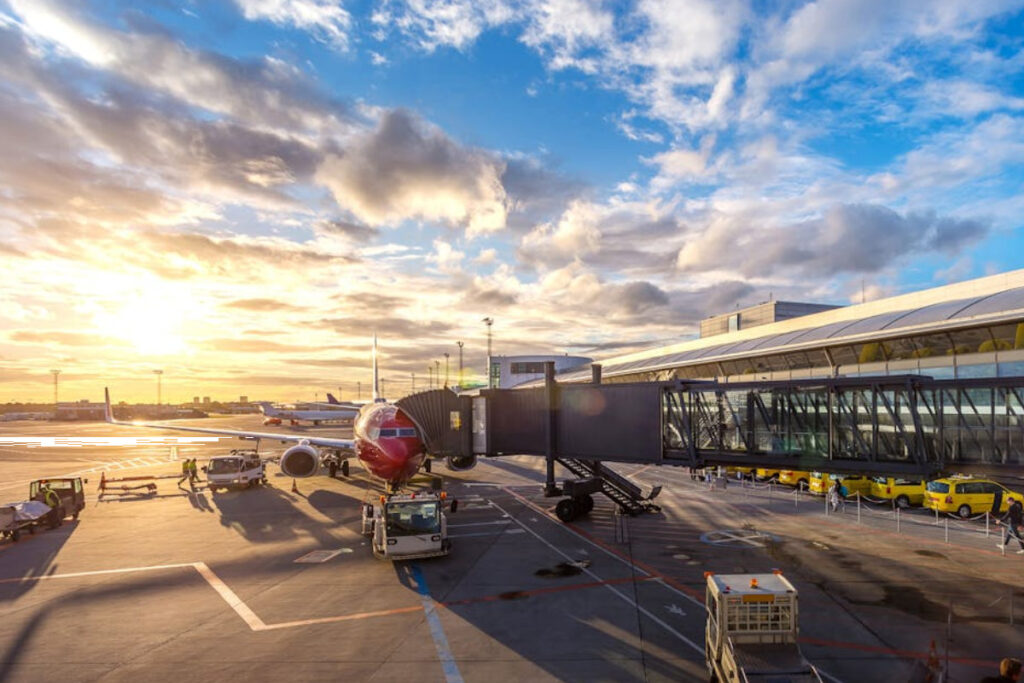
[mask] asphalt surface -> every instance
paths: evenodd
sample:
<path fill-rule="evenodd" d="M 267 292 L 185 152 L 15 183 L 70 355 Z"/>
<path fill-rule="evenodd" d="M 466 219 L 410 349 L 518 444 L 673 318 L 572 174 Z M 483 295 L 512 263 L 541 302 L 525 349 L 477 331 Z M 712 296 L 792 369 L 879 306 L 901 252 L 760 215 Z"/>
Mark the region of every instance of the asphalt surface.
<path fill-rule="evenodd" d="M 376 560 L 359 531 L 359 505 L 380 490 L 355 462 L 349 479 L 319 476 L 297 482 L 298 490 L 271 465 L 269 488 L 215 493 L 176 486 L 180 462 L 169 459 L 169 444 L 69 446 L 78 438 L 153 436 L 161 433 L 106 424 L 0 423 L 0 437 L 18 436 L 39 446 L 0 444 L 0 503 L 24 499 L 31 478 L 72 474 L 89 477 L 87 507 L 78 521 L 0 544 L 0 681 L 71 681 L 161 681 L 191 677 L 207 680 L 488 681 L 706 681 L 703 657 L 703 572 L 738 573 L 781 569 L 800 591 L 801 647 L 829 681 L 907 681 L 916 660 L 926 661 L 933 640 L 938 658 L 949 663 L 951 681 L 975 681 L 992 672 L 1001 656 L 1024 656 L 1024 557 L 996 549 L 999 531 L 982 520 L 963 522 L 912 509 L 899 517 L 886 506 L 848 504 L 845 511 L 826 515 L 822 499 L 764 486 L 710 489 L 678 468 L 624 466 L 617 468 L 645 487 L 662 483 L 661 512 L 633 518 L 617 516 L 610 501 L 598 495 L 592 514 L 566 526 L 553 517 L 554 500 L 542 497 L 543 461 L 533 457 L 482 460 L 474 470 L 452 474 L 436 462 L 448 493 L 461 503 L 449 522 L 454 552 L 446 558 L 400 563 Z M 177 458 L 206 457 L 253 444 L 224 438 L 220 442 L 177 445 Z M 115 487 L 150 480 L 111 481 L 118 478 L 158 476 L 156 494 L 133 491 L 97 497 L 101 474 Z M 256 416 L 194 421 L 234 429 L 264 429 Z M 348 436 L 338 428 L 309 429 L 310 433 Z M 279 454 L 281 444 L 265 444 L 260 451 Z M 319 550 L 321 562 L 296 562 Z"/>

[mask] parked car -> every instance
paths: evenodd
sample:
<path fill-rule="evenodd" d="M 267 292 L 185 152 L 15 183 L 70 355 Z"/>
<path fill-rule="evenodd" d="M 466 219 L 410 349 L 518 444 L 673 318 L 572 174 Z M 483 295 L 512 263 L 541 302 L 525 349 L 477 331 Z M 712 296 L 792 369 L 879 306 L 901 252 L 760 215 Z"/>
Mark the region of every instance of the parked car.
<path fill-rule="evenodd" d="M 789 470 L 780 470 L 778 477 L 779 483 L 801 488 L 806 489 L 809 484 L 811 473 L 807 471 Z"/>
<path fill-rule="evenodd" d="M 831 487 L 833 479 L 837 478 L 845 489 L 844 496 L 851 496 L 857 493 L 865 495 L 870 491 L 872 480 L 864 475 L 832 475 L 828 473 L 812 472 L 808 489 L 812 494 L 825 495 Z"/>
<path fill-rule="evenodd" d="M 924 503 L 925 507 L 943 512 L 956 512 L 960 517 L 965 518 L 988 511 L 995 513 L 1003 513 L 1008 509 L 1010 497 L 1024 501 L 1024 494 L 1007 488 L 992 480 L 959 475 L 927 482 Z M 996 496 L 1000 497 L 999 505 L 995 504 Z"/>
<path fill-rule="evenodd" d="M 879 498 L 889 500 L 893 500 L 898 507 L 906 508 L 912 505 L 922 505 L 924 501 L 926 488 L 926 481 L 917 479 L 908 479 L 882 476 L 873 478 L 871 483 L 870 494 L 873 498 Z"/>

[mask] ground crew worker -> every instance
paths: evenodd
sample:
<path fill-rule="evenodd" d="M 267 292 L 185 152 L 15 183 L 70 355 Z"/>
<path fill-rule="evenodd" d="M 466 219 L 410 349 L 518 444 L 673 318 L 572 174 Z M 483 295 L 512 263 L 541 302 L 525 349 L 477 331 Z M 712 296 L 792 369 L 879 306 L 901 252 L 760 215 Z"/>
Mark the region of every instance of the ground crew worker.
<path fill-rule="evenodd" d="M 197 463 L 196 459 L 192 458 L 191 460 L 187 461 L 188 468 L 188 472 L 190 485 L 194 485 L 194 484 L 198 478 Z"/>
<path fill-rule="evenodd" d="M 44 498 L 44 502 L 51 508 L 57 508 L 60 504 L 60 496 L 51 488 L 49 484 L 44 484 L 41 489 Z"/>
<path fill-rule="evenodd" d="M 181 487 L 182 482 L 190 478 L 190 461 L 186 458 L 182 463 L 182 474 L 181 478 L 177 482 L 178 486 Z"/>

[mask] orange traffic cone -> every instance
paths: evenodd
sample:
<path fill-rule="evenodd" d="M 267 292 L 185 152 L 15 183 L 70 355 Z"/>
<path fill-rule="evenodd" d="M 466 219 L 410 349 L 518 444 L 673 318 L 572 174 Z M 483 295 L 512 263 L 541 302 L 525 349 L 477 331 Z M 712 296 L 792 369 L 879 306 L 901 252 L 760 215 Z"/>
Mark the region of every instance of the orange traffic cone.
<path fill-rule="evenodd" d="M 297 488 L 296 482 L 295 478 L 293 478 L 293 482 L 291 490 L 291 492 L 295 493 L 299 493 L 299 491 Z"/>
<path fill-rule="evenodd" d="M 940 673 L 941 675 L 941 667 L 937 653 L 936 648 L 935 640 L 933 639 L 930 644 L 930 648 L 928 653 L 927 666 L 929 674 L 928 681 L 937 681 Z"/>

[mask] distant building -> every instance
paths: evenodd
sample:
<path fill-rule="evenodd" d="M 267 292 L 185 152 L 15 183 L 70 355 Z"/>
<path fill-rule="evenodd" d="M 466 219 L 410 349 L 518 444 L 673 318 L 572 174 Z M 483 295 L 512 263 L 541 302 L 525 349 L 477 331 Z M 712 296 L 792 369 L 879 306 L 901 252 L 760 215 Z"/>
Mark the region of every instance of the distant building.
<path fill-rule="evenodd" d="M 209 396 L 204 396 L 202 399 L 202 404 L 207 405 L 211 403 L 211 400 Z"/>
<path fill-rule="evenodd" d="M 88 420 L 103 420 L 105 412 L 105 404 L 86 400 L 81 400 L 76 402 L 64 402 L 58 403 L 55 415 L 55 419 L 65 421 Z"/>
<path fill-rule="evenodd" d="M 198 396 L 194 396 L 192 400 L 193 405 L 197 405 L 200 403 L 200 399 Z"/>
<path fill-rule="evenodd" d="M 555 362 L 555 372 L 561 372 L 579 366 L 591 363 L 592 358 L 564 355 L 524 355 L 520 356 L 490 356 L 490 367 L 491 387 L 496 388 L 510 388 L 531 380 L 543 378 L 545 363 L 551 361 Z"/>
<path fill-rule="evenodd" d="M 701 321 L 700 326 L 700 337 L 704 338 L 716 335 L 736 332 L 758 326 L 782 321 L 837 308 L 837 306 L 822 304 L 778 301 L 769 301 L 729 313 L 712 316 Z"/>
<path fill-rule="evenodd" d="M 239 398 L 239 403 L 242 404 L 247 404 L 249 401 L 248 396 L 242 394 Z"/>

